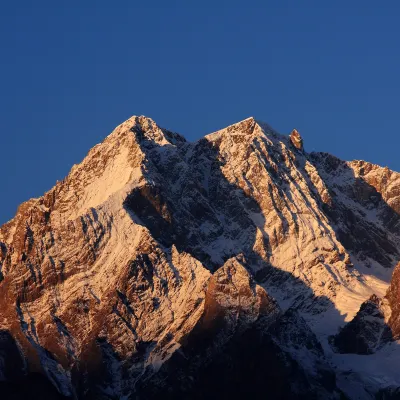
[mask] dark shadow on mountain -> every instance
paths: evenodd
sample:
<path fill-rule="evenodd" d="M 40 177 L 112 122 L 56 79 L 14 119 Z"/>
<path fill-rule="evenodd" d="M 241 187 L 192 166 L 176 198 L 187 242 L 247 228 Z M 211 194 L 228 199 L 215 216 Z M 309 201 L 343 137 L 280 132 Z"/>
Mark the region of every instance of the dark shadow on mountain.
<path fill-rule="evenodd" d="M 327 398 L 334 392 L 338 393 L 335 380 L 335 374 L 324 361 L 322 347 L 308 328 L 300 325 L 304 322 L 295 311 L 287 311 L 272 324 L 263 320 L 268 317 L 261 317 L 253 324 L 242 330 L 238 329 L 224 342 L 215 339 L 227 334 L 230 329 L 222 318 L 216 318 L 211 326 L 204 326 L 202 319 L 181 345 L 180 349 L 165 363 L 157 374 L 139 382 L 136 393 L 139 399 L 242 399 L 246 398 L 257 399 L 318 399 Z M 318 376 L 311 377 L 299 362 L 283 347 L 290 344 L 285 340 L 288 332 L 295 335 L 302 346 L 309 348 L 315 358 L 320 357 Z"/>
<path fill-rule="evenodd" d="M 0 398 L 3 400 L 25 400 L 29 399 L 52 400 L 72 400 L 72 398 L 62 396 L 46 377 L 38 373 L 31 373 L 15 381 L 10 381 L 0 382 Z"/>
<path fill-rule="evenodd" d="M 29 373 L 26 368 L 25 361 L 16 341 L 8 331 L 0 331 L 0 358 L 1 372 L 4 380 L 0 382 L 0 398 L 6 400 L 15 400 L 38 399 L 49 400 L 68 399 L 59 394 L 57 390 L 52 384 L 44 375 L 36 373 Z"/>
<path fill-rule="evenodd" d="M 12 336 L 9 332 L 4 330 L 0 330 L 0 360 L 2 360 L 2 365 L 1 372 L 5 379 L 10 381 L 17 380 L 21 378 L 25 375 L 25 367 L 24 362 L 17 344 Z"/>
<path fill-rule="evenodd" d="M 379 390 L 376 396 L 376 400 L 400 400 L 400 387 L 394 386 L 389 386 Z"/>

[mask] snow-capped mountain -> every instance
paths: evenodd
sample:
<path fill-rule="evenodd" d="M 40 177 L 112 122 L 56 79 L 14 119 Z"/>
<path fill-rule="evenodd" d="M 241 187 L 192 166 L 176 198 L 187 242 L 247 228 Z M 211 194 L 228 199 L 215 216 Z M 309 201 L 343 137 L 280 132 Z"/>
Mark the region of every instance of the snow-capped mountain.
<path fill-rule="evenodd" d="M 24 397 L 26 388 L 33 388 L 43 398 L 111 399 L 193 398 L 348 399 L 396 398 L 400 390 L 400 351 L 396 340 L 400 333 L 400 269 L 393 270 L 400 258 L 400 174 L 363 161 L 344 162 L 326 153 L 306 153 L 301 135 L 295 130 L 288 136 L 281 135 L 252 117 L 189 144 L 181 135 L 162 129 L 150 118 L 134 116 L 116 128 L 102 143 L 92 148 L 81 164 L 74 166 L 68 176 L 45 195 L 22 204 L 15 217 L 0 229 L 0 390 Z"/>

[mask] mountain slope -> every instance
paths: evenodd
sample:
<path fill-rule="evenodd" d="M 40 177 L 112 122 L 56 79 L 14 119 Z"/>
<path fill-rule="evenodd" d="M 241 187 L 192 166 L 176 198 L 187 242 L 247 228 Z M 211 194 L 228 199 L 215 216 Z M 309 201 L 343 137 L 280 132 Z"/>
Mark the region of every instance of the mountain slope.
<path fill-rule="evenodd" d="M 305 153 L 301 136 L 296 130 L 288 137 L 280 135 L 267 125 L 250 118 L 189 144 L 181 135 L 162 129 L 148 117 L 131 117 L 88 153 L 82 163 L 73 167 L 69 175 L 43 196 L 20 205 L 15 218 L 0 228 L 0 329 L 11 341 L 0 354 L 4 370 L 13 369 L 12 381 L 29 373 L 43 373 L 62 395 L 80 398 L 157 397 L 168 388 L 171 398 L 217 395 L 228 390 L 230 376 L 236 375 L 237 385 L 230 385 L 231 395 L 250 392 L 262 399 L 265 380 L 271 386 L 270 398 L 305 398 L 312 389 L 318 398 L 339 398 L 343 391 L 351 398 L 368 398 L 387 384 L 375 382 L 373 374 L 354 375 L 369 382 L 367 391 L 345 383 L 348 365 L 334 353 L 328 339 L 356 315 L 362 303 L 374 294 L 384 297 L 394 265 L 400 259 L 399 174 L 365 162 L 345 162 L 323 153 Z M 11 367 L 13 349 L 16 345 L 21 355 L 20 365 Z M 387 379 L 400 386 L 400 378 L 395 374 Z"/>

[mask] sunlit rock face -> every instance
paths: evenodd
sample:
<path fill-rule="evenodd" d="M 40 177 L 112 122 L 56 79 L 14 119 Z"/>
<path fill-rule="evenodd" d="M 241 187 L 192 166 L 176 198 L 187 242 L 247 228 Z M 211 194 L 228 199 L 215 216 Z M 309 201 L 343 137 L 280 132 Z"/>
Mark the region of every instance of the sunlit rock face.
<path fill-rule="evenodd" d="M 362 161 L 345 162 L 325 153 L 305 153 L 301 136 L 295 131 L 285 137 L 252 117 L 190 143 L 180 135 L 159 127 L 152 119 L 134 116 L 119 126 L 100 144 L 91 149 L 82 163 L 74 166 L 68 176 L 42 197 L 22 204 L 14 218 L 0 228 L 0 380 L 7 385 L 28 380 L 37 373 L 45 379 L 41 391 L 56 390 L 57 396 L 83 399 L 222 398 L 224 393 L 235 399 L 251 394 L 255 398 L 309 398 L 311 391 L 317 399 L 368 398 L 383 389 L 373 372 L 352 364 L 353 381 L 366 382 L 351 386 L 346 381 L 349 368 L 330 338 L 349 322 L 367 308 L 361 305 L 373 295 L 384 298 L 393 268 L 400 258 L 399 174 Z M 392 326 L 395 333 L 397 299 L 393 282 L 388 303 L 380 319 L 381 327 Z M 395 342 L 390 339 L 373 348 L 375 358 Z M 400 382 L 397 369 L 385 372 L 392 383 Z M 361 325 L 359 329 L 370 339 L 373 325 Z M 346 347 L 346 353 L 361 353 Z"/>
<path fill-rule="evenodd" d="M 397 339 L 400 337 L 400 263 L 395 267 L 392 278 L 387 294 L 387 299 L 389 303 L 391 311 L 389 317 L 390 317 L 388 325 L 389 325 L 393 336 Z"/>
<path fill-rule="evenodd" d="M 303 140 L 299 132 L 295 129 L 293 129 L 289 137 L 292 144 L 295 148 L 299 150 L 303 150 Z"/>

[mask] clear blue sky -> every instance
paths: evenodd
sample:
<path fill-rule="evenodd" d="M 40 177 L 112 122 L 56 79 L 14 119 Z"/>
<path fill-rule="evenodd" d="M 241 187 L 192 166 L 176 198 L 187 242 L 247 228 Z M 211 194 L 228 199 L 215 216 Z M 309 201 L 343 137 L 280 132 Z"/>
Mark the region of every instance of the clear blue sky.
<path fill-rule="evenodd" d="M 66 175 L 73 164 L 79 162 L 91 147 L 103 139 L 118 124 L 134 114 L 143 114 L 151 117 L 162 126 L 181 133 L 191 140 L 250 116 L 267 122 L 283 134 L 296 127 L 303 135 L 306 149 L 328 151 L 344 159 L 363 159 L 399 170 L 400 118 L 399 106 L 400 84 L 400 2 L 388 0 L 383 3 L 369 0 L 335 1 L 283 1 L 234 1 L 160 1 L 90 1 L 19 0 L 3 2 L 0 11 L 0 165 L 1 171 L 0 224 L 12 217 L 18 204 L 31 197 L 38 197 Z"/>

